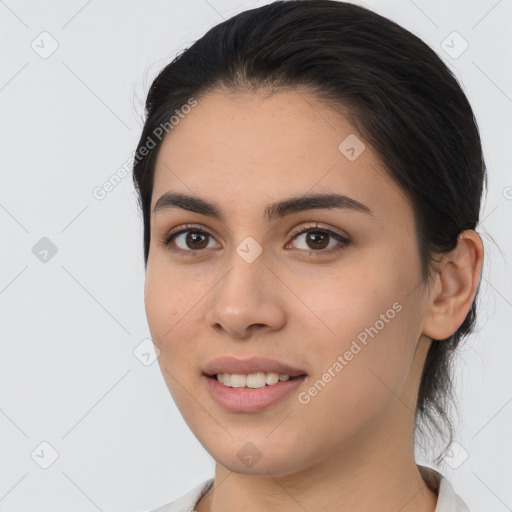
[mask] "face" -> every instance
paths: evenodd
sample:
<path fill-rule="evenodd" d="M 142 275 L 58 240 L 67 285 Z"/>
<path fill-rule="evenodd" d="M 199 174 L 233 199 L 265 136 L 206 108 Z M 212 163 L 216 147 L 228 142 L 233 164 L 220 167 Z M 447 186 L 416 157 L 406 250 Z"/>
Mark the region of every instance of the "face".
<path fill-rule="evenodd" d="M 281 92 L 269 96 L 258 93 L 229 94 L 218 92 L 203 97 L 163 140 L 156 165 L 151 210 L 151 241 L 145 281 L 145 306 L 152 339 L 160 351 L 159 364 L 173 399 L 193 433 L 218 463 L 238 473 L 288 475 L 327 461 L 349 460 L 357 448 L 376 446 L 386 430 L 388 436 L 400 430 L 396 418 L 411 420 L 414 398 L 411 383 L 418 383 L 422 366 L 415 363 L 418 344 L 427 341 L 421 330 L 426 311 L 411 203 L 386 172 L 376 153 L 345 118 L 322 105 L 307 93 Z M 209 362 L 224 355 L 237 358 L 266 357 L 297 368 L 306 374 L 292 390 L 270 405 L 254 411 L 232 410 L 218 403 L 203 372 Z M 152 212 L 158 200 L 166 193 L 189 195 L 216 205 L 222 212 L 222 218 L 170 204 Z M 273 215 L 264 215 L 268 205 L 304 196 L 334 194 L 351 198 L 329 208 L 323 203 L 272 209 Z M 243 454 L 256 454 L 257 464 L 249 465 Z"/>

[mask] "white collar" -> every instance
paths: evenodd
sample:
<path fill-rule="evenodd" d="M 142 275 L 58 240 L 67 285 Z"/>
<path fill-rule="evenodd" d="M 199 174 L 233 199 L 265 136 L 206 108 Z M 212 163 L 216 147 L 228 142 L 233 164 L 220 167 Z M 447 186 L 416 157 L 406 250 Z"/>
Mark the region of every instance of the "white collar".
<path fill-rule="evenodd" d="M 418 465 L 420 473 L 429 487 L 439 495 L 435 512 L 470 512 L 464 501 L 456 494 L 452 485 L 449 480 L 440 473 L 433 469 L 425 466 Z M 214 479 L 210 478 L 197 485 L 180 498 L 172 502 L 151 511 L 149 512 L 195 512 L 194 507 L 213 485 Z"/>

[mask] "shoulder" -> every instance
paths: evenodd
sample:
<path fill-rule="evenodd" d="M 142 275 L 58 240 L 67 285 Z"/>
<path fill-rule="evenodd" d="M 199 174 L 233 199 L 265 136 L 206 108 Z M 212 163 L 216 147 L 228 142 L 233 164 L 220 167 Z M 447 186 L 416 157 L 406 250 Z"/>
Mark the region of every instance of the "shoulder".
<path fill-rule="evenodd" d="M 149 512 L 190 512 L 194 509 L 195 505 L 206 492 L 210 489 L 213 484 L 214 478 L 209 479 L 204 481 L 196 486 L 178 499 Z"/>
<path fill-rule="evenodd" d="M 421 474 L 428 487 L 438 494 L 438 500 L 435 512 L 470 512 L 470 511 L 466 504 L 459 495 L 457 495 L 450 481 L 440 473 L 434 469 L 423 466 L 418 466 Z"/>

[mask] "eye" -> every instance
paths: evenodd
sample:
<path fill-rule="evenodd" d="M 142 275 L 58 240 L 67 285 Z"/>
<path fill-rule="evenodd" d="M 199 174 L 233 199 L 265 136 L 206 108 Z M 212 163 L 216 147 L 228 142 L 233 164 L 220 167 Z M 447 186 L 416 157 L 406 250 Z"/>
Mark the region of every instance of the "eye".
<path fill-rule="evenodd" d="M 204 249 L 208 247 L 208 237 L 213 239 L 212 235 L 194 226 L 188 225 L 183 229 L 166 234 L 161 240 L 162 243 L 172 251 L 190 256 L 196 255 Z M 178 248 L 173 247 L 173 244 L 178 245 Z M 188 248 L 192 246 L 192 250 Z"/>
<path fill-rule="evenodd" d="M 337 252 L 350 245 L 351 241 L 350 239 L 338 233 L 326 228 L 320 228 L 318 224 L 314 223 L 313 225 L 301 230 L 293 235 L 293 240 L 299 239 L 304 236 L 303 241 L 305 244 L 305 248 L 299 248 L 300 253 L 307 253 L 312 257 L 320 256 Z M 339 243 L 329 244 L 329 237 L 331 242 L 337 241 Z M 290 246 L 289 242 L 286 247 Z"/>
<path fill-rule="evenodd" d="M 312 257 L 335 253 L 351 244 L 351 240 L 345 236 L 326 228 L 321 228 L 316 222 L 305 228 L 303 225 L 301 231 L 292 233 L 292 241 L 306 235 L 304 239 L 306 247 L 298 249 L 300 254 L 307 254 Z M 172 251 L 179 254 L 189 256 L 193 256 L 198 254 L 209 247 L 209 238 L 213 239 L 212 235 L 196 226 L 188 225 L 180 227 L 184 228 L 177 231 L 172 231 L 161 238 L 161 243 Z M 284 247 L 289 248 L 291 244 L 291 241 Z M 333 244 L 329 244 L 329 238 L 331 242 L 338 242 Z"/>

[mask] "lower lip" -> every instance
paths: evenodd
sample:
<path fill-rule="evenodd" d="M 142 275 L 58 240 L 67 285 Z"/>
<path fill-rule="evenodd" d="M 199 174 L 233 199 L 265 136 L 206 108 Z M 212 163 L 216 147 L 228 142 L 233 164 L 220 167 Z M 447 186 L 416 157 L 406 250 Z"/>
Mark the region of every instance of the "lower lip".
<path fill-rule="evenodd" d="M 211 395 L 217 403 L 226 409 L 232 412 L 256 412 L 264 409 L 277 402 L 297 389 L 305 381 L 306 375 L 286 381 L 282 381 L 273 385 L 267 385 L 261 388 L 233 388 L 223 385 L 214 378 L 203 375 L 203 378 L 207 380 L 207 384 Z"/>

